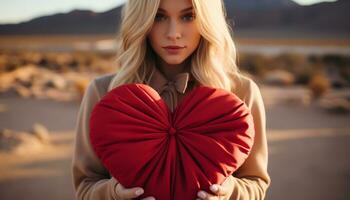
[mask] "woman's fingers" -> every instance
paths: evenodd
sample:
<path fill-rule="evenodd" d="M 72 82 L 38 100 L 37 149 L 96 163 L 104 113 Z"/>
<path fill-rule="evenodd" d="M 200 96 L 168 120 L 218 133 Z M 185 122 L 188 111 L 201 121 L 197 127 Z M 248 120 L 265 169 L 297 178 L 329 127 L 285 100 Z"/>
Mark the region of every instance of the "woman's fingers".
<path fill-rule="evenodd" d="M 141 199 L 143 200 L 155 200 L 155 198 L 153 197 L 147 197 L 145 198 Z"/>
<path fill-rule="evenodd" d="M 228 192 L 227 192 L 225 187 L 222 186 L 217 184 L 214 184 L 210 186 L 210 190 L 215 194 L 218 196 L 223 196 L 227 195 Z"/>
<path fill-rule="evenodd" d="M 130 188 L 126 188 L 119 183 L 118 183 L 116 187 L 116 191 L 117 197 L 121 198 L 122 199 L 130 199 L 135 198 L 139 196 L 144 193 L 144 190 L 142 188 L 138 187 Z"/>
<path fill-rule="evenodd" d="M 214 184 L 210 186 L 210 190 L 215 194 L 213 195 L 208 193 L 204 191 L 199 191 L 197 194 L 197 195 L 200 199 L 209 200 L 217 200 L 221 198 L 219 197 L 223 197 L 228 194 L 227 193 L 226 189 L 220 185 L 216 184 Z"/>
<path fill-rule="evenodd" d="M 199 191 L 197 194 L 198 197 L 202 200 L 217 200 L 220 198 L 217 196 L 215 196 L 204 191 Z"/>

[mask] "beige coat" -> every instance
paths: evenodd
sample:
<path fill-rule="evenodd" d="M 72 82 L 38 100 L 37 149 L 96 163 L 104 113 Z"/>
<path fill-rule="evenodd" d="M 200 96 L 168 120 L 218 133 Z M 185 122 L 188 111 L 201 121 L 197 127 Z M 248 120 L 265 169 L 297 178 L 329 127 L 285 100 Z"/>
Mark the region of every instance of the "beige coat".
<path fill-rule="evenodd" d="M 90 114 L 94 105 L 103 97 L 114 74 L 107 74 L 98 77 L 91 81 L 86 91 L 82 100 L 77 118 L 74 152 L 72 163 L 72 175 L 77 199 L 86 200 L 116 200 L 115 188 L 117 181 L 109 173 L 92 150 L 89 139 L 89 122 Z M 266 121 L 265 110 L 262 97 L 259 89 L 255 82 L 247 77 L 243 77 L 239 84 L 237 81 L 239 89 L 234 92 L 238 97 L 242 99 L 251 110 L 253 116 L 255 128 L 255 141 L 251 152 L 247 159 L 239 169 L 227 180 L 229 184 L 234 184 L 230 200 L 245 200 L 264 199 L 266 191 L 270 184 L 271 180 L 267 171 L 268 159 L 268 153 L 266 135 Z M 160 71 L 156 70 L 150 80 L 149 85 L 155 89 L 165 101 L 172 110 L 176 107 L 177 103 L 187 94 L 195 83 L 194 79 L 186 72 L 177 75 L 173 81 L 168 81 Z"/>

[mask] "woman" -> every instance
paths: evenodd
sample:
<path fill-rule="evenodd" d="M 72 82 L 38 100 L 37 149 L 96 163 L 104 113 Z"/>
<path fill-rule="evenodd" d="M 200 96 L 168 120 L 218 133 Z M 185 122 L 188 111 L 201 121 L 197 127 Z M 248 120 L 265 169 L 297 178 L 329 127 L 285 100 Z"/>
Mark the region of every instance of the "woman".
<path fill-rule="evenodd" d="M 270 182 L 270 178 L 267 171 L 268 154 L 267 150 L 265 113 L 263 101 L 259 89 L 254 81 L 240 73 L 236 64 L 236 53 L 229 27 L 226 22 L 223 4 L 221 0 L 212 0 L 208 1 L 198 0 L 149 0 L 145 1 L 137 0 L 129 0 L 124 8 L 121 29 L 119 35 L 120 46 L 118 50 L 118 72 L 97 77 L 89 84 L 81 104 L 76 129 L 76 136 L 75 151 L 73 159 L 73 178 L 77 198 L 86 200 L 111 199 L 130 199 L 138 197 L 144 192 L 142 188 L 125 188 L 114 178 L 107 171 L 96 156 L 91 147 L 89 139 L 89 124 L 90 113 L 93 107 L 103 96 L 107 92 L 118 86 L 128 83 L 142 83 L 150 85 L 158 92 L 172 110 L 176 107 L 177 103 L 197 84 L 224 89 L 234 93 L 245 102 L 250 109 L 254 120 L 255 130 L 255 141 L 250 154 L 242 166 L 221 185 L 215 184 L 210 187 L 213 194 L 198 190 L 198 199 L 263 199 Z M 147 197 L 148 200 L 154 197 Z"/>

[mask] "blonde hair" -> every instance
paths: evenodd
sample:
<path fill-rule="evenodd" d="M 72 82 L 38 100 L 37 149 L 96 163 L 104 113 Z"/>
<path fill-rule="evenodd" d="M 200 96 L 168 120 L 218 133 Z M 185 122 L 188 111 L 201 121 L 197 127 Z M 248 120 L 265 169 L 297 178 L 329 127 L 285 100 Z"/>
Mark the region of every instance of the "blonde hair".
<path fill-rule="evenodd" d="M 202 37 L 198 47 L 191 56 L 191 72 L 194 78 L 202 85 L 233 91 L 234 87 L 233 79 L 239 77 L 240 73 L 236 63 L 236 49 L 231 34 L 232 32 L 226 20 L 226 12 L 222 0 L 192 0 L 197 26 Z M 120 31 L 117 37 L 119 45 L 116 62 L 118 66 L 117 73 L 113 78 L 109 86 L 108 91 L 120 85 L 128 83 L 148 83 L 155 66 L 155 56 L 151 46 L 148 43 L 147 36 L 152 27 L 161 0 L 149 0 L 145 1 L 135 0 L 128 0 L 122 11 L 122 19 Z"/>

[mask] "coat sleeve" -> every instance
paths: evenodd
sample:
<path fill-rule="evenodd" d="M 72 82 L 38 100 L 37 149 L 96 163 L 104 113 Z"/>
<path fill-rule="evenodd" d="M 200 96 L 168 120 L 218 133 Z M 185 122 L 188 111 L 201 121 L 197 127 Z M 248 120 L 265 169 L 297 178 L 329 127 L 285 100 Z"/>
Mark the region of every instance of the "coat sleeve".
<path fill-rule="evenodd" d="M 92 80 L 89 84 L 84 94 L 78 114 L 75 130 L 75 140 L 73 157 L 72 162 L 72 175 L 76 198 L 77 200 L 116 200 L 115 186 L 117 185 L 117 180 L 110 176 L 108 171 L 104 167 L 92 149 L 89 138 L 89 124 L 90 114 L 95 104 L 99 101 L 100 97 L 96 89 L 95 80 Z"/>
<path fill-rule="evenodd" d="M 270 184 L 271 180 L 269 175 L 267 171 L 268 159 L 268 151 L 266 135 L 266 116 L 265 109 L 262 97 L 259 89 L 257 85 L 253 80 L 249 80 L 247 86 L 242 91 L 246 95 L 242 95 L 245 102 L 250 109 L 253 117 L 255 129 L 255 137 L 253 146 L 251 151 L 249 155 L 246 160 L 240 168 L 227 180 L 233 190 L 229 192 L 232 192 L 229 200 L 260 200 L 265 198 L 266 191 Z"/>

